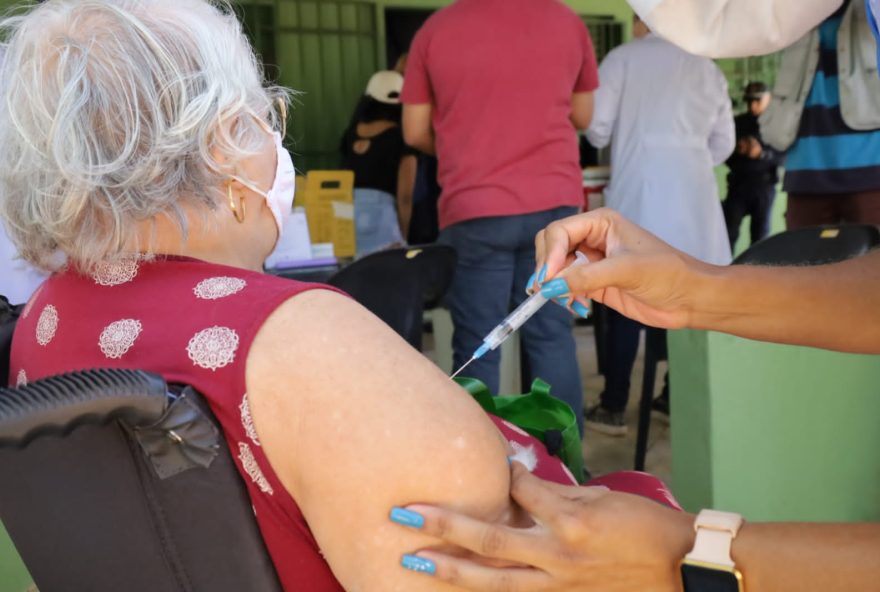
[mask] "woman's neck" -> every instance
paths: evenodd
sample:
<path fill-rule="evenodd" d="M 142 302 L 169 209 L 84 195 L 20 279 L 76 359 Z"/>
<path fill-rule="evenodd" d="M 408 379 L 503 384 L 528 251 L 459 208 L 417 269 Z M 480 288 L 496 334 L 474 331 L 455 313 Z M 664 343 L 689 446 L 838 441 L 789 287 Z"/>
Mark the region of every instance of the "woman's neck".
<path fill-rule="evenodd" d="M 215 228 L 211 219 L 203 221 L 192 216 L 187 217 L 188 232 L 185 240 L 177 223 L 165 215 L 141 224 L 138 234 L 138 250 L 147 250 L 156 254 L 184 256 L 212 263 L 256 271 L 263 271 L 263 258 L 254 253 L 249 247 L 254 243 L 240 236 L 242 229 L 234 227 L 224 228 L 222 224 Z"/>

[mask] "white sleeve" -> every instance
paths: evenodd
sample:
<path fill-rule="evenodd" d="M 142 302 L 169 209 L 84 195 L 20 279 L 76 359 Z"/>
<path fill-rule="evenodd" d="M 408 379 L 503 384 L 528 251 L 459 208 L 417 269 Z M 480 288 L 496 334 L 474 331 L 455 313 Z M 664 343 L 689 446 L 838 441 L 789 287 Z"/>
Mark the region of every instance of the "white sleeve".
<path fill-rule="evenodd" d="M 717 116 L 708 139 L 708 148 L 712 157 L 713 165 L 717 166 L 725 162 L 732 153 L 736 145 L 735 127 L 731 103 L 728 93 L 727 82 L 723 75 L 713 64 L 712 67 L 716 69 L 719 80 L 717 86 L 719 97 Z"/>
<path fill-rule="evenodd" d="M 618 115 L 624 77 L 623 62 L 618 56 L 618 52 L 611 52 L 603 61 L 599 69 L 599 87 L 594 94 L 594 110 L 590 125 L 586 132 L 586 136 L 590 144 L 597 148 L 603 148 L 609 144 Z"/>
<path fill-rule="evenodd" d="M 760 55 L 774 52 L 790 45 L 820 23 L 840 6 L 844 0 L 627 0 L 634 10 L 654 32 L 691 53 L 715 58 Z"/>

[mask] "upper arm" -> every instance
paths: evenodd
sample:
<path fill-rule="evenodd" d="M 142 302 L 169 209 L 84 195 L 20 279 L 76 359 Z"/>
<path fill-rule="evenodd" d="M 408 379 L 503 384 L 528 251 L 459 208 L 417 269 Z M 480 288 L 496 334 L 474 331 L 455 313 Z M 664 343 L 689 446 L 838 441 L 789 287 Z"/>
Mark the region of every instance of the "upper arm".
<path fill-rule="evenodd" d="M 787 47 L 821 22 L 842 4 L 842 0 L 628 0 L 630 4 L 652 30 L 691 53 L 716 58 L 767 54 Z"/>
<path fill-rule="evenodd" d="M 584 130 L 589 126 L 593 112 L 593 93 L 599 85 L 599 77 L 594 48 L 588 30 L 580 18 L 572 13 L 572 22 L 576 30 L 580 51 L 581 61 L 571 100 L 571 112 L 570 119 L 577 130 Z"/>
<path fill-rule="evenodd" d="M 260 329 L 247 362 L 247 384 L 256 430 L 274 470 L 300 506 L 330 566 L 343 586 L 350 590 L 424 590 L 445 589 L 435 581 L 399 569 L 400 555 L 435 543 L 424 535 L 391 525 L 387 517 L 391 506 L 420 502 L 440 504 L 492 520 L 500 518 L 508 509 L 509 473 L 505 441 L 476 403 L 443 373 L 376 318 L 352 300 L 329 291 L 315 290 L 298 295 L 281 306 Z"/>
<path fill-rule="evenodd" d="M 571 120 L 576 129 L 583 130 L 588 128 L 592 118 L 594 107 L 594 97 L 593 92 L 582 92 L 573 94 L 571 102 Z"/>
<path fill-rule="evenodd" d="M 624 64 L 619 52 L 612 52 L 605 59 L 599 69 L 599 77 L 601 84 L 595 94 L 592 118 L 586 135 L 589 142 L 597 148 L 603 148 L 609 144 L 618 117 L 623 90 L 625 72 L 624 71 Z"/>
<path fill-rule="evenodd" d="M 429 103 L 422 104 L 405 104 L 403 108 L 403 114 L 402 118 L 404 139 L 407 144 L 424 152 L 428 153 L 432 153 L 433 141 L 432 118 L 433 106 Z"/>
<path fill-rule="evenodd" d="M 713 161 L 716 166 L 724 162 L 732 153 L 736 145 L 736 132 L 731 103 L 727 91 L 727 83 L 720 71 L 716 71 L 718 81 L 718 106 L 715 120 L 708 141 L 708 145 Z"/>
<path fill-rule="evenodd" d="M 409 145 L 427 153 L 433 153 L 432 106 L 434 102 L 434 94 L 428 68 L 428 47 L 430 43 L 430 30 L 423 26 L 416 35 L 411 45 L 401 98 L 403 105 L 403 133 L 405 142 Z"/>
<path fill-rule="evenodd" d="M 416 156 L 412 154 L 404 154 L 401 159 L 398 170 L 398 198 L 407 196 L 411 198 L 414 190 L 416 178 L 418 161 Z"/>

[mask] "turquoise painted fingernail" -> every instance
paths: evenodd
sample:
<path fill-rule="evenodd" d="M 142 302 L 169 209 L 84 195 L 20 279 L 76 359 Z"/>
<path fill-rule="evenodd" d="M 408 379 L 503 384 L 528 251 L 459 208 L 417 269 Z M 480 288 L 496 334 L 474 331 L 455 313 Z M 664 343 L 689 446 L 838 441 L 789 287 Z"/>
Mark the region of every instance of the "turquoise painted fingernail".
<path fill-rule="evenodd" d="M 526 287 L 526 291 L 529 292 L 534 289 L 533 285 L 535 281 L 536 277 L 536 273 L 533 273 L 527 282 Z"/>
<path fill-rule="evenodd" d="M 579 302 L 575 301 L 571 306 L 571 307 L 577 315 L 584 319 L 588 317 L 590 313 L 590 309 L 586 306 Z"/>
<path fill-rule="evenodd" d="M 541 292 L 544 297 L 551 299 L 570 292 L 570 288 L 564 278 L 556 278 L 541 287 Z"/>
<path fill-rule="evenodd" d="M 412 571 L 423 573 L 430 575 L 435 575 L 436 571 L 436 566 L 433 561 L 412 555 L 403 555 L 401 562 L 402 567 Z"/>
<path fill-rule="evenodd" d="M 551 299 L 552 302 L 563 308 L 568 308 L 568 304 L 571 298 L 567 297 L 556 297 Z"/>
<path fill-rule="evenodd" d="M 409 527 L 418 529 L 424 527 L 424 518 L 421 514 L 399 507 L 393 507 L 389 516 L 392 521 L 398 524 Z"/>
<path fill-rule="evenodd" d="M 541 269 L 539 272 L 537 280 L 539 286 L 543 284 L 546 277 L 547 271 L 547 265 L 545 264 Z"/>

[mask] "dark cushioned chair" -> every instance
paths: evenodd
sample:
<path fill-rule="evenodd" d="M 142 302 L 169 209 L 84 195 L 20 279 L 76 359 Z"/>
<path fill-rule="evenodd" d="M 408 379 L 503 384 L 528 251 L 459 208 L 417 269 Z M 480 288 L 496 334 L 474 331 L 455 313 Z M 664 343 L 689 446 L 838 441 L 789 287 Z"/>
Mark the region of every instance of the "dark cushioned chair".
<path fill-rule="evenodd" d="M 280 585 L 256 524 L 251 503 L 216 422 L 200 395 L 189 387 L 170 387 L 157 375 L 131 370 L 91 370 L 41 380 L 20 388 L 0 388 L 0 517 L 41 592 L 203 592 L 281 591 Z M 7 304 L 0 301 L 0 326 L 15 322 Z M 0 356 L 7 357 L 9 342 L 0 343 Z"/>

